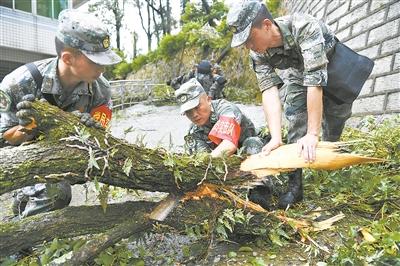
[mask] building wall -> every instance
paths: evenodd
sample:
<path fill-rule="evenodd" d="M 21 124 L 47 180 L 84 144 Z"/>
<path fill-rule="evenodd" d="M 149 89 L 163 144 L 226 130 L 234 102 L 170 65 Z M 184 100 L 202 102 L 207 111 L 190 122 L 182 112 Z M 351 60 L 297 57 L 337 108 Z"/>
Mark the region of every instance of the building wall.
<path fill-rule="evenodd" d="M 29 13 L 0 6 L 0 82 L 4 76 L 10 72 L 16 67 L 32 61 L 43 59 L 48 57 L 55 56 L 54 38 L 57 25 L 57 20 L 39 16 Z"/>
<path fill-rule="evenodd" d="M 336 34 L 339 39 L 354 50 L 374 60 L 375 64 L 373 72 L 362 89 L 360 95 L 353 104 L 353 116 L 393 114 L 400 113 L 400 0 L 284 0 L 283 3 L 288 14 L 295 12 L 308 13 L 325 21 Z"/>
<path fill-rule="evenodd" d="M 0 81 L 9 73 L 16 68 L 26 63 L 46 58 L 55 56 L 56 54 L 54 42 L 55 34 L 58 23 L 56 18 L 60 10 L 67 8 L 75 8 L 87 2 L 89 0 L 65 0 L 59 5 L 53 4 L 51 10 L 42 5 L 37 0 L 13 0 L 15 1 L 2 2 L 0 6 Z M 44 11 L 49 17 L 40 16 Z M 29 6 L 28 1 L 32 1 Z M 11 7 L 8 3 L 12 3 Z"/>

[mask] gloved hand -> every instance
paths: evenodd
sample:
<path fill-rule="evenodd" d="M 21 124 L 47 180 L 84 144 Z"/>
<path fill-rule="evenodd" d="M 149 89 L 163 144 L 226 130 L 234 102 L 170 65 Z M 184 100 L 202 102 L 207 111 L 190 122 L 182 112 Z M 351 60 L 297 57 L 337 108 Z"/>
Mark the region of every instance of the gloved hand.
<path fill-rule="evenodd" d="M 92 118 L 90 114 L 88 113 L 83 113 L 78 110 L 74 111 L 71 113 L 73 114 L 80 118 L 80 122 L 88 127 L 92 127 L 100 129 L 103 129 L 102 125 L 99 122 Z"/>
<path fill-rule="evenodd" d="M 29 129 L 36 128 L 35 112 L 32 107 L 32 103 L 35 99 L 35 97 L 32 93 L 27 95 L 23 96 L 21 101 L 18 103 L 16 107 L 18 111 L 17 111 L 16 115 L 19 121 L 19 125 L 26 127 Z"/>
<path fill-rule="evenodd" d="M 38 133 L 36 121 L 36 116 L 35 111 L 32 107 L 32 103 L 35 99 L 34 94 L 28 94 L 23 97 L 16 107 L 17 109 L 16 117 L 18 118 L 18 122 L 19 124 L 9 129 L 3 133 L 3 138 L 8 144 L 13 145 L 19 145 L 24 142 L 32 140 Z"/>

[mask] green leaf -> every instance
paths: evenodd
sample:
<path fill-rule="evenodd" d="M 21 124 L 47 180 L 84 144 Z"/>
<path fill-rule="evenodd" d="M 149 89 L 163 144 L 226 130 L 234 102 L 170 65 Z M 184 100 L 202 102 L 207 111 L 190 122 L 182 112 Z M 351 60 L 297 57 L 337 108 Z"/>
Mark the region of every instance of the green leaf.
<path fill-rule="evenodd" d="M 251 247 L 247 246 L 244 246 L 240 247 L 238 251 L 241 252 L 253 252 L 253 249 Z"/>
<path fill-rule="evenodd" d="M 255 258 L 250 258 L 249 261 L 250 262 L 252 266 L 265 266 L 267 265 L 263 259 L 264 258 L 257 257 Z"/>
<path fill-rule="evenodd" d="M 224 220 L 223 224 L 232 234 L 233 230 L 233 229 L 230 223 L 228 222 L 230 221 Z"/>
<path fill-rule="evenodd" d="M 100 191 L 97 197 L 98 197 L 101 206 L 104 212 L 105 214 L 108 204 L 109 191 L 110 191 L 109 185 L 103 185 L 100 189 Z"/>
<path fill-rule="evenodd" d="M 114 257 L 110 254 L 107 253 L 109 252 L 102 252 L 95 261 L 99 264 L 102 265 L 107 266 L 111 266 L 114 260 Z"/>
<path fill-rule="evenodd" d="M 123 170 L 126 175 L 129 176 L 131 168 L 132 168 L 132 159 L 130 158 L 126 158 L 126 159 L 123 166 Z"/>
<path fill-rule="evenodd" d="M 99 165 L 98 165 L 94 155 L 93 149 L 89 146 L 89 157 L 88 168 L 91 169 L 94 167 L 98 169 L 100 169 Z"/>
<path fill-rule="evenodd" d="M 97 176 L 95 176 L 94 179 L 94 183 L 96 191 L 99 191 L 100 190 L 100 186 L 98 180 L 97 181 Z"/>
<path fill-rule="evenodd" d="M 176 183 L 178 183 L 178 181 L 182 181 L 182 176 L 179 170 L 180 169 L 174 169 L 174 175 Z"/>
<path fill-rule="evenodd" d="M 229 257 L 227 258 L 233 258 L 237 257 L 237 253 L 233 251 L 230 251 L 227 256 Z"/>
<path fill-rule="evenodd" d="M 279 235 L 275 230 L 271 230 L 268 236 L 272 243 L 281 247 L 283 246 L 283 242 L 281 240 Z"/>

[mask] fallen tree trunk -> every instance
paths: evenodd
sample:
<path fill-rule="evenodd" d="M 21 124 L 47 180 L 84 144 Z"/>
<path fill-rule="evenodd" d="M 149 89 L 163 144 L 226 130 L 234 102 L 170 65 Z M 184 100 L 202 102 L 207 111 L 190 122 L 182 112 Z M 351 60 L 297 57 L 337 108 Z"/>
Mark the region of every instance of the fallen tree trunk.
<path fill-rule="evenodd" d="M 24 218 L 20 221 L 0 223 L 0 257 L 8 256 L 19 251 L 42 243 L 45 241 L 51 241 L 55 238 L 67 238 L 90 234 L 101 234 L 89 241 L 87 248 L 83 247 L 74 254 L 80 253 L 78 257 L 72 256 L 71 264 L 78 264 L 81 262 L 92 258 L 109 246 L 123 238 L 128 238 L 137 231 L 144 232 L 147 227 L 150 223 L 147 217 L 149 213 L 153 210 L 157 203 L 138 201 L 140 202 L 129 202 L 108 205 L 106 212 L 104 213 L 100 206 L 90 206 L 68 207 L 63 209 Z M 184 231 L 186 227 L 196 226 L 207 220 L 218 217 L 225 208 L 229 207 L 231 203 L 227 201 L 208 199 L 204 199 L 199 201 L 186 201 L 178 205 L 162 223 L 171 227 L 179 231 Z M 244 229 L 238 232 L 247 233 L 251 233 L 257 226 L 266 227 L 265 219 L 269 219 L 269 216 L 259 212 L 252 220 L 251 232 L 248 232 Z M 136 221 L 140 223 L 137 226 Z"/>
<path fill-rule="evenodd" d="M 93 238 L 83 245 L 80 249 L 76 251 L 71 254 L 71 258 L 66 260 L 63 264 L 68 265 L 80 266 L 85 264 L 85 262 L 91 261 L 95 258 L 104 250 L 110 246 L 115 244 L 124 238 L 129 236 L 131 237 L 140 234 L 144 231 L 150 229 L 154 221 L 147 218 L 147 216 L 140 212 L 136 212 L 133 216 L 130 217 L 124 222 Z"/>
<path fill-rule="evenodd" d="M 105 131 L 92 128 L 85 128 L 74 115 L 62 111 L 57 108 L 41 102 L 35 102 L 34 107 L 37 113 L 38 128 L 41 133 L 40 137 L 33 143 L 16 147 L 4 147 L 0 149 L 0 194 L 25 186 L 41 182 L 55 182 L 63 179 L 67 180 L 72 184 L 83 183 L 95 177 L 101 182 L 112 185 L 127 188 L 169 192 L 178 189 L 182 191 L 193 190 L 201 180 L 206 179 L 208 183 L 223 183 L 227 185 L 241 184 L 247 180 L 252 180 L 253 176 L 239 170 L 241 159 L 237 157 L 231 157 L 227 159 L 215 159 L 211 160 L 209 156 L 191 157 L 173 154 L 161 149 L 154 150 L 130 144 L 115 138 Z"/>
<path fill-rule="evenodd" d="M 101 233 L 135 216 L 143 216 L 151 210 L 155 203 L 139 201 L 141 202 L 128 202 L 121 204 L 109 204 L 105 213 L 100 206 L 90 206 L 68 207 L 61 210 L 40 214 L 22 219 L 14 222 L 0 223 L 0 256 L 6 256 L 41 243 L 44 241 L 50 241 L 55 238 L 66 238 L 89 234 L 96 234 Z"/>
<path fill-rule="evenodd" d="M 114 137 L 102 130 L 84 127 L 75 116 L 42 102 L 34 102 L 40 135 L 36 141 L 16 147 L 4 147 L 0 149 L 0 195 L 18 188 L 41 182 L 55 182 L 67 179 L 71 184 L 82 183 L 95 178 L 102 183 L 127 188 L 155 191 L 173 192 L 177 190 L 181 192 L 190 191 L 203 182 L 230 185 L 241 185 L 248 181 L 253 181 L 253 176 L 239 170 L 241 158 L 233 157 L 226 159 L 212 159 L 207 155 L 192 157 L 169 153 L 161 149 L 155 150 L 127 143 Z M 142 231 L 150 225 L 149 220 L 143 218 L 150 210 L 151 203 L 141 203 L 140 208 L 137 204 L 121 209 L 124 215 L 118 215 L 119 211 L 111 207 L 105 215 L 99 207 L 94 207 L 89 210 L 84 207 L 66 209 L 54 212 L 26 218 L 18 223 L 0 224 L 0 242 L 8 245 L 0 248 L 2 256 L 8 255 L 21 249 L 58 237 L 62 238 L 109 231 L 94 238 L 81 250 L 75 253 L 70 263 L 76 265 L 92 258 L 107 247 L 137 231 Z M 186 221 L 174 215 L 170 223 L 176 227 L 176 221 L 183 221 L 177 225 L 183 227 L 191 220 L 196 221 L 198 210 L 192 209 Z M 210 209 L 206 207 L 205 216 L 209 215 Z M 77 218 L 83 215 L 85 219 Z M 111 226 L 121 224 L 115 228 Z M 113 218 L 119 216 L 118 220 Z"/>

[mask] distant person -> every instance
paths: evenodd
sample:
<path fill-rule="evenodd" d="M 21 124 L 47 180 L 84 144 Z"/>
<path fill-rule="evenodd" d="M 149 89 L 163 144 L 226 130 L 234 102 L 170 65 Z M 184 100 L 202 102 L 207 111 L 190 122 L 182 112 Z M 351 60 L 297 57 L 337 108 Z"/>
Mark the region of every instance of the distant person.
<path fill-rule="evenodd" d="M 281 106 L 278 89 L 285 90 L 284 111 L 288 124 L 288 143 L 297 142 L 299 154 L 311 164 L 316 158 L 316 150 L 322 127 L 322 139 L 326 141 L 338 141 L 342 133 L 346 120 L 351 116 L 352 100 L 348 101 L 349 97 L 343 97 L 343 101 L 338 100 L 339 94 L 337 89 L 333 94 L 329 94 L 325 88 L 331 87 L 328 83 L 328 64 L 332 65 L 331 55 L 338 49 L 339 43 L 334 34 L 324 22 L 306 14 L 294 14 L 274 19 L 264 4 L 258 0 L 238 1 L 229 11 L 227 18 L 227 23 L 233 33 L 231 47 L 244 46 L 250 50 L 251 65 L 256 74 L 262 95 L 263 107 L 271 134 L 271 140 L 262 148 L 265 155 L 282 145 L 281 126 Z M 286 193 L 280 196 L 278 206 L 284 209 L 303 199 L 302 168 L 289 174 L 288 187 Z M 347 80 L 345 85 L 340 88 L 341 95 L 347 91 L 350 95 L 354 95 L 353 79 Z M 331 79 L 330 84 L 338 83 L 342 80 Z M 276 73 L 276 69 L 283 70 Z M 342 67 L 347 63 L 343 62 Z"/>
<path fill-rule="evenodd" d="M 211 62 L 207 60 L 203 60 L 198 64 L 194 65 L 193 69 L 188 73 L 175 78 L 171 81 L 170 85 L 176 90 L 183 84 L 193 78 L 196 78 L 200 82 L 203 87 L 205 91 L 213 100 L 223 98 L 223 90 L 224 86 L 227 81 L 222 73 L 221 67 L 218 65 L 212 66 Z"/>
<path fill-rule="evenodd" d="M 105 66 L 119 63 L 121 59 L 110 47 L 109 34 L 106 27 L 95 16 L 75 10 L 63 10 L 59 16 L 59 23 L 56 34 L 55 42 L 57 57 L 34 62 L 20 67 L 5 77 L 0 85 L 0 145 L 19 145 L 36 137 L 36 121 L 32 103 L 36 99 L 43 99 L 65 111 L 72 112 L 80 117 L 83 124 L 100 128 L 107 127 L 112 115 L 109 82 L 101 75 L 105 70 Z M 20 217 L 24 217 L 65 207 L 69 205 L 71 198 L 71 187 L 68 182 L 63 181 L 55 184 L 38 184 L 20 189 L 15 193 L 13 208 L 14 214 Z"/>
<path fill-rule="evenodd" d="M 185 137 L 185 144 L 190 154 L 201 152 L 210 152 L 213 157 L 229 156 L 235 153 L 240 149 L 246 154 L 255 154 L 260 152 L 266 141 L 258 136 L 253 123 L 236 105 L 223 99 L 213 100 L 208 96 L 200 83 L 194 78 L 181 86 L 175 93 L 177 101 L 180 105 L 180 112 L 185 115 L 192 123 L 188 133 Z M 269 200 L 271 195 L 269 186 L 259 186 L 249 192 L 249 199 L 259 204 L 265 208 L 270 208 Z"/>

